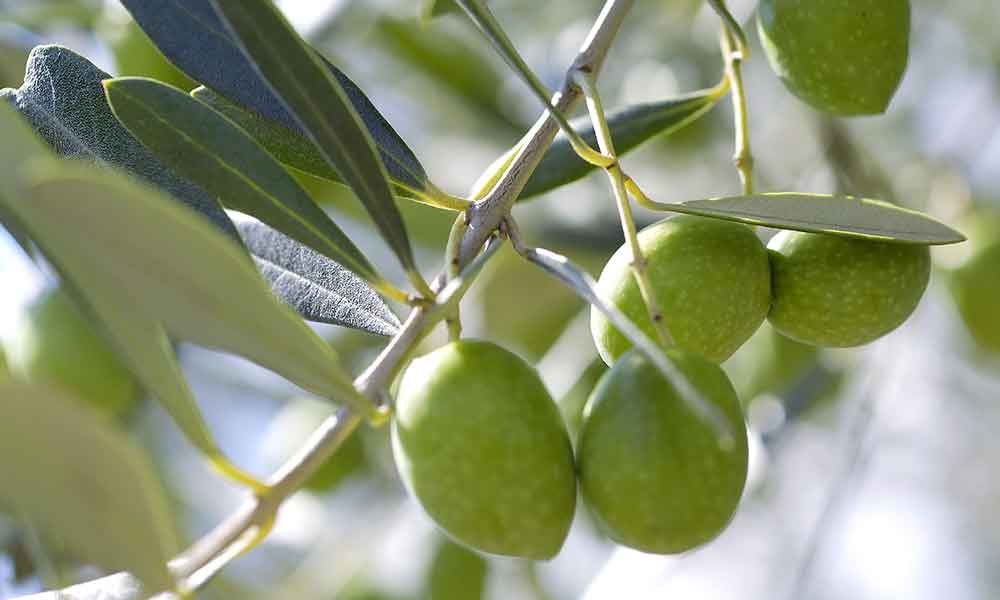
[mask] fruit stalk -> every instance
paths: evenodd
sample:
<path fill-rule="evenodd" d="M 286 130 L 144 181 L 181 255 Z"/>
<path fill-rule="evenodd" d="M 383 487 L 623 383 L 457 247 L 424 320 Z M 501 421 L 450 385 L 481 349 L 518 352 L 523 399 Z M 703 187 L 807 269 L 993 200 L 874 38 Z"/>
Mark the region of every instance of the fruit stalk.
<path fill-rule="evenodd" d="M 360 423 L 360 417 L 345 408 L 326 421 L 300 452 L 277 472 L 283 476 L 272 480 L 267 496 L 252 496 L 231 515 L 171 562 L 172 570 L 179 579 L 203 584 L 208 578 L 198 577 L 199 571 L 208 566 L 213 567 L 211 575 L 225 564 L 213 565 L 213 560 L 224 554 L 250 532 L 265 525 L 281 503 L 297 490 L 296 482 L 302 483 L 339 447 L 341 431 L 355 429 Z M 469 208 L 469 223 L 458 253 L 460 268 L 472 262 L 509 213 L 528 180 L 560 128 L 546 111 L 531 129 L 522 146 L 503 175 L 484 198 Z M 362 394 L 375 398 L 387 388 L 409 354 L 426 333 L 442 319 L 470 282 L 457 280 L 448 285 L 443 273 L 433 281 L 434 289 L 442 291 L 436 303 L 414 307 L 400 330 L 375 360 L 355 381 L 355 386 Z M 607 0 L 580 51 L 570 67 L 554 108 L 565 113 L 581 98 L 581 92 L 571 79 L 577 71 L 599 72 L 625 18 L 634 4 L 634 0 Z"/>
<path fill-rule="evenodd" d="M 591 73 L 580 71 L 576 73 L 575 80 L 583 91 L 601 151 L 615 161 L 606 170 L 615 198 L 623 231 L 632 253 L 631 267 L 642 297 L 660 342 L 664 347 L 672 345 L 672 337 L 648 276 L 646 266 L 646 261 L 639 244 L 637 231 L 625 185 L 625 177 L 618 161 L 611 134 L 594 77 Z"/>
<path fill-rule="evenodd" d="M 720 33 L 722 50 L 724 54 L 726 77 L 731 86 L 734 117 L 735 141 L 734 164 L 739 174 L 744 195 L 752 195 L 754 191 L 753 167 L 754 163 L 749 134 L 747 99 L 742 72 L 742 64 L 747 54 L 746 43 L 740 43 L 725 22 Z"/>

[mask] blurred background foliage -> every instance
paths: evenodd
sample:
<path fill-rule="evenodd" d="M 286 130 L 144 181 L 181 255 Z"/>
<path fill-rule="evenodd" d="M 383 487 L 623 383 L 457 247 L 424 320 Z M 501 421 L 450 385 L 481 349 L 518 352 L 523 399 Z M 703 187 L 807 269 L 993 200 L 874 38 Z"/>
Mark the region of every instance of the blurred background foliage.
<path fill-rule="evenodd" d="M 715 543 L 683 557 L 654 557 L 615 547 L 601 537 L 584 509 L 561 555 L 545 565 L 476 556 L 445 541 L 401 490 L 383 431 L 363 431 L 282 510 L 275 532 L 261 548 L 238 560 L 200 594 L 203 598 L 390 599 L 753 599 L 986 599 L 1000 596 L 1000 482 L 1000 287 L 999 231 L 1000 165 L 1000 5 L 982 0 L 949 3 L 915 0 L 910 71 L 885 117 L 833 121 L 814 112 L 789 95 L 769 70 L 756 42 L 747 67 L 752 135 L 761 190 L 840 191 L 885 198 L 963 226 L 971 243 L 935 250 L 936 274 L 922 307 L 906 326 L 868 348 L 821 352 L 782 338 L 766 326 L 726 365 L 747 408 L 753 441 L 751 482 L 735 522 Z M 438 185 L 459 195 L 531 125 L 539 106 L 460 15 L 449 15 L 424 23 L 414 0 L 285 0 L 279 3 L 302 32 L 358 82 L 412 147 Z M 587 310 L 573 295 L 505 249 L 491 264 L 462 306 L 467 335 L 497 340 L 536 363 L 573 430 L 589 391 L 604 369 L 590 341 Z M 266 371 L 230 357 L 183 345 L 180 356 L 210 424 L 228 453 L 257 474 L 268 474 L 330 410 Z M 638 2 L 600 80 L 608 108 L 675 95 L 716 84 L 721 75 L 715 15 L 700 0 Z M 114 0 L 0 0 L 0 87 L 20 85 L 26 54 L 33 44 L 62 42 L 114 74 L 151 76 L 188 89 L 194 86 L 164 60 Z M 659 201 L 737 194 L 728 102 L 699 121 L 668 137 L 653 140 L 627 158 L 630 173 Z M 529 240 L 568 255 L 594 274 L 623 240 L 605 179 L 598 174 L 520 205 L 517 214 Z M 210 472 L 158 407 L 147 403 L 118 422 L 149 450 L 170 493 L 176 521 L 191 541 L 238 504 L 242 492 Z M 491 3 L 530 64 L 549 85 L 556 86 L 602 4 L 599 0 L 497 0 Z M 97 574 L 0 514 L 0 599 L 62 585 Z M 46 280 L 6 239 L 0 241 L 0 335 L 11 331 Z M 302 175 L 310 191 L 389 274 L 394 265 L 347 191 Z M 405 201 L 402 207 L 425 272 L 438 269 L 451 215 Z M 384 339 L 324 326 L 321 330 L 356 373 L 371 360 Z M 730 0 L 735 14 L 752 24 L 753 1 Z M 439 331 L 425 348 L 444 340 Z M 658 217 L 641 212 L 643 224 Z"/>

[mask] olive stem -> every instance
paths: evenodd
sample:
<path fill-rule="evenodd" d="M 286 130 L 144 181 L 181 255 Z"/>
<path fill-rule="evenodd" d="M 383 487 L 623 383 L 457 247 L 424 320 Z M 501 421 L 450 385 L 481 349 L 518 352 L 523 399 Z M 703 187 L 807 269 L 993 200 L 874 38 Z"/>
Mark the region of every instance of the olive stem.
<path fill-rule="evenodd" d="M 495 241 L 481 251 L 506 217 L 559 130 L 559 126 L 547 110 L 531 129 L 505 171 L 483 198 L 468 209 L 468 224 L 458 249 L 459 267 L 470 273 L 446 283 L 444 272 L 434 280 L 434 288 L 439 291 L 436 302 L 414 305 L 402 327 L 368 368 L 353 382 L 360 393 L 374 399 L 382 395 L 416 346 L 435 325 L 439 323 L 469 287 L 476 272 L 501 244 Z M 230 560 L 246 550 L 227 552 L 253 529 L 264 527 L 275 514 L 279 506 L 300 487 L 360 424 L 362 418 L 347 408 L 342 408 L 322 424 L 299 451 L 270 479 L 270 486 L 265 494 L 252 495 L 229 516 L 170 563 L 171 572 L 189 589 L 202 585 Z M 603 8 L 576 58 L 568 70 L 562 89 L 556 96 L 554 109 L 561 112 L 569 110 L 580 98 L 580 91 L 572 82 L 572 74 L 579 70 L 599 72 L 625 18 L 634 4 L 634 0 L 606 0 Z M 211 567 L 207 577 L 200 577 L 200 572 Z M 224 553 L 228 558 L 213 565 Z"/>
<path fill-rule="evenodd" d="M 606 167 L 613 163 L 606 155 L 593 149 L 569 123 L 564 114 L 552 100 L 552 93 L 542 83 L 516 50 L 511 41 L 487 5 L 481 0 L 455 0 L 474 23 L 490 41 L 499 54 L 518 75 L 540 102 L 547 107 L 549 115 L 555 120 L 580 158 L 598 167 Z"/>
<path fill-rule="evenodd" d="M 623 231 L 631 252 L 631 269 L 648 312 L 659 342 L 666 347 L 672 345 L 673 339 L 666 322 L 648 274 L 647 262 L 642 252 L 628 195 L 625 185 L 625 175 L 620 166 L 603 106 L 595 80 L 591 74 L 583 71 L 578 71 L 575 75 L 575 80 L 583 91 L 590 116 L 593 123 L 601 151 L 614 160 L 613 164 L 605 169 L 611 184 L 615 198 Z"/>
<path fill-rule="evenodd" d="M 752 195 L 754 191 L 754 180 L 753 173 L 754 161 L 750 140 L 747 97 L 742 72 L 742 64 L 747 55 L 747 47 L 744 40 L 734 37 L 729 22 L 724 20 L 720 37 L 722 51 L 724 56 L 726 76 L 731 86 L 734 118 L 735 146 L 733 161 L 739 175 L 744 195 Z"/>

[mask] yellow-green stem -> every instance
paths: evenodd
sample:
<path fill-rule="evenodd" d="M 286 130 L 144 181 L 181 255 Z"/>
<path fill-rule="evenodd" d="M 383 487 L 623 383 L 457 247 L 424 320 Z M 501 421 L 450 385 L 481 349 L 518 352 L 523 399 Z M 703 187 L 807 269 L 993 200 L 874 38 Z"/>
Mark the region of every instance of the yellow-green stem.
<path fill-rule="evenodd" d="M 721 44 L 725 62 L 726 76 L 731 86 L 734 117 L 735 141 L 735 150 L 733 160 L 739 175 L 744 195 L 752 195 L 754 191 L 753 169 L 754 161 L 751 149 L 746 93 L 742 73 L 742 63 L 746 56 L 746 47 L 734 37 L 728 25 L 724 22 L 721 33 Z"/>
<path fill-rule="evenodd" d="M 625 183 L 625 175 L 619 165 L 610 130 L 594 78 L 588 73 L 578 71 L 575 77 L 576 82 L 583 92 L 590 115 L 594 125 L 601 151 L 615 162 L 606 169 L 616 201 L 623 232 L 631 251 L 631 268 L 642 297 L 646 305 L 659 342 L 666 346 L 672 345 L 672 337 L 657 299 L 649 277 L 645 258 L 642 253 Z"/>

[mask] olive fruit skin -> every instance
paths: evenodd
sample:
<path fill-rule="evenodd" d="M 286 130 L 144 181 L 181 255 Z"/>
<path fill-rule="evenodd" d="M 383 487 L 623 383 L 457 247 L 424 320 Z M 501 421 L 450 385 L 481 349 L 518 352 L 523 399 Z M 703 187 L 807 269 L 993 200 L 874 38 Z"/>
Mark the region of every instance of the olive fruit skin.
<path fill-rule="evenodd" d="M 775 329 L 792 339 L 808 344 L 825 347 L 852 347 L 869 343 L 896 329 L 913 313 L 928 285 L 931 265 L 929 248 L 924 246 L 855 239 L 831 235 L 784 231 L 775 236 L 769 244 L 774 299 L 768 319 Z"/>
<path fill-rule="evenodd" d="M 970 334 L 979 347 L 989 352 L 1000 354 L 1000 285 L 1000 239 L 977 251 L 950 275 L 949 287 L 960 315 Z"/>
<path fill-rule="evenodd" d="M 748 467 L 748 447 L 743 415 L 733 387 L 720 367 L 693 354 L 667 349 L 667 357 L 705 398 L 719 408 L 730 423 L 734 440 L 726 449 L 720 445 L 715 430 L 687 407 L 672 385 L 635 349 L 619 360 L 596 387 L 588 403 L 577 451 L 582 495 L 609 536 L 619 543 L 648 553 L 673 554 L 690 550 L 712 540 L 727 526 L 735 512 L 745 485 Z"/>
<path fill-rule="evenodd" d="M 60 288 L 48 288 L 26 306 L 13 330 L 3 341 L 11 375 L 32 382 L 49 382 L 60 386 L 102 412 L 117 417 L 123 417 L 136 405 L 141 396 L 141 391 L 135 380 L 109 345 Z"/>
<path fill-rule="evenodd" d="M 904 75 L 908 60 L 910 25 L 910 0 L 761 0 L 758 7 L 758 33 L 772 68 L 792 93 L 819 110 L 840 115 L 867 115 L 885 113 Z"/>
<path fill-rule="evenodd" d="M 742 224 L 713 219 L 684 215 L 665 220 L 648 227 L 639 233 L 639 244 L 646 261 L 647 273 L 656 299 L 677 347 L 700 355 L 719 364 L 733 354 L 757 329 L 764 320 L 770 307 L 770 271 L 766 249 L 753 230 Z M 599 293 L 614 304 L 654 341 L 658 338 L 631 269 L 631 251 L 627 243 L 617 250 L 603 269 L 598 282 Z M 591 331 L 600 355 L 610 367 L 632 344 L 597 309 L 591 308 Z"/>
<path fill-rule="evenodd" d="M 465 340 L 451 343 L 411 363 L 400 384 L 392 430 L 393 455 L 404 484 L 428 514 L 451 538 L 482 552 L 541 560 L 551 559 L 561 549 L 575 512 L 576 482 L 571 444 L 559 411 L 536 371 L 518 356 L 490 342 Z"/>

